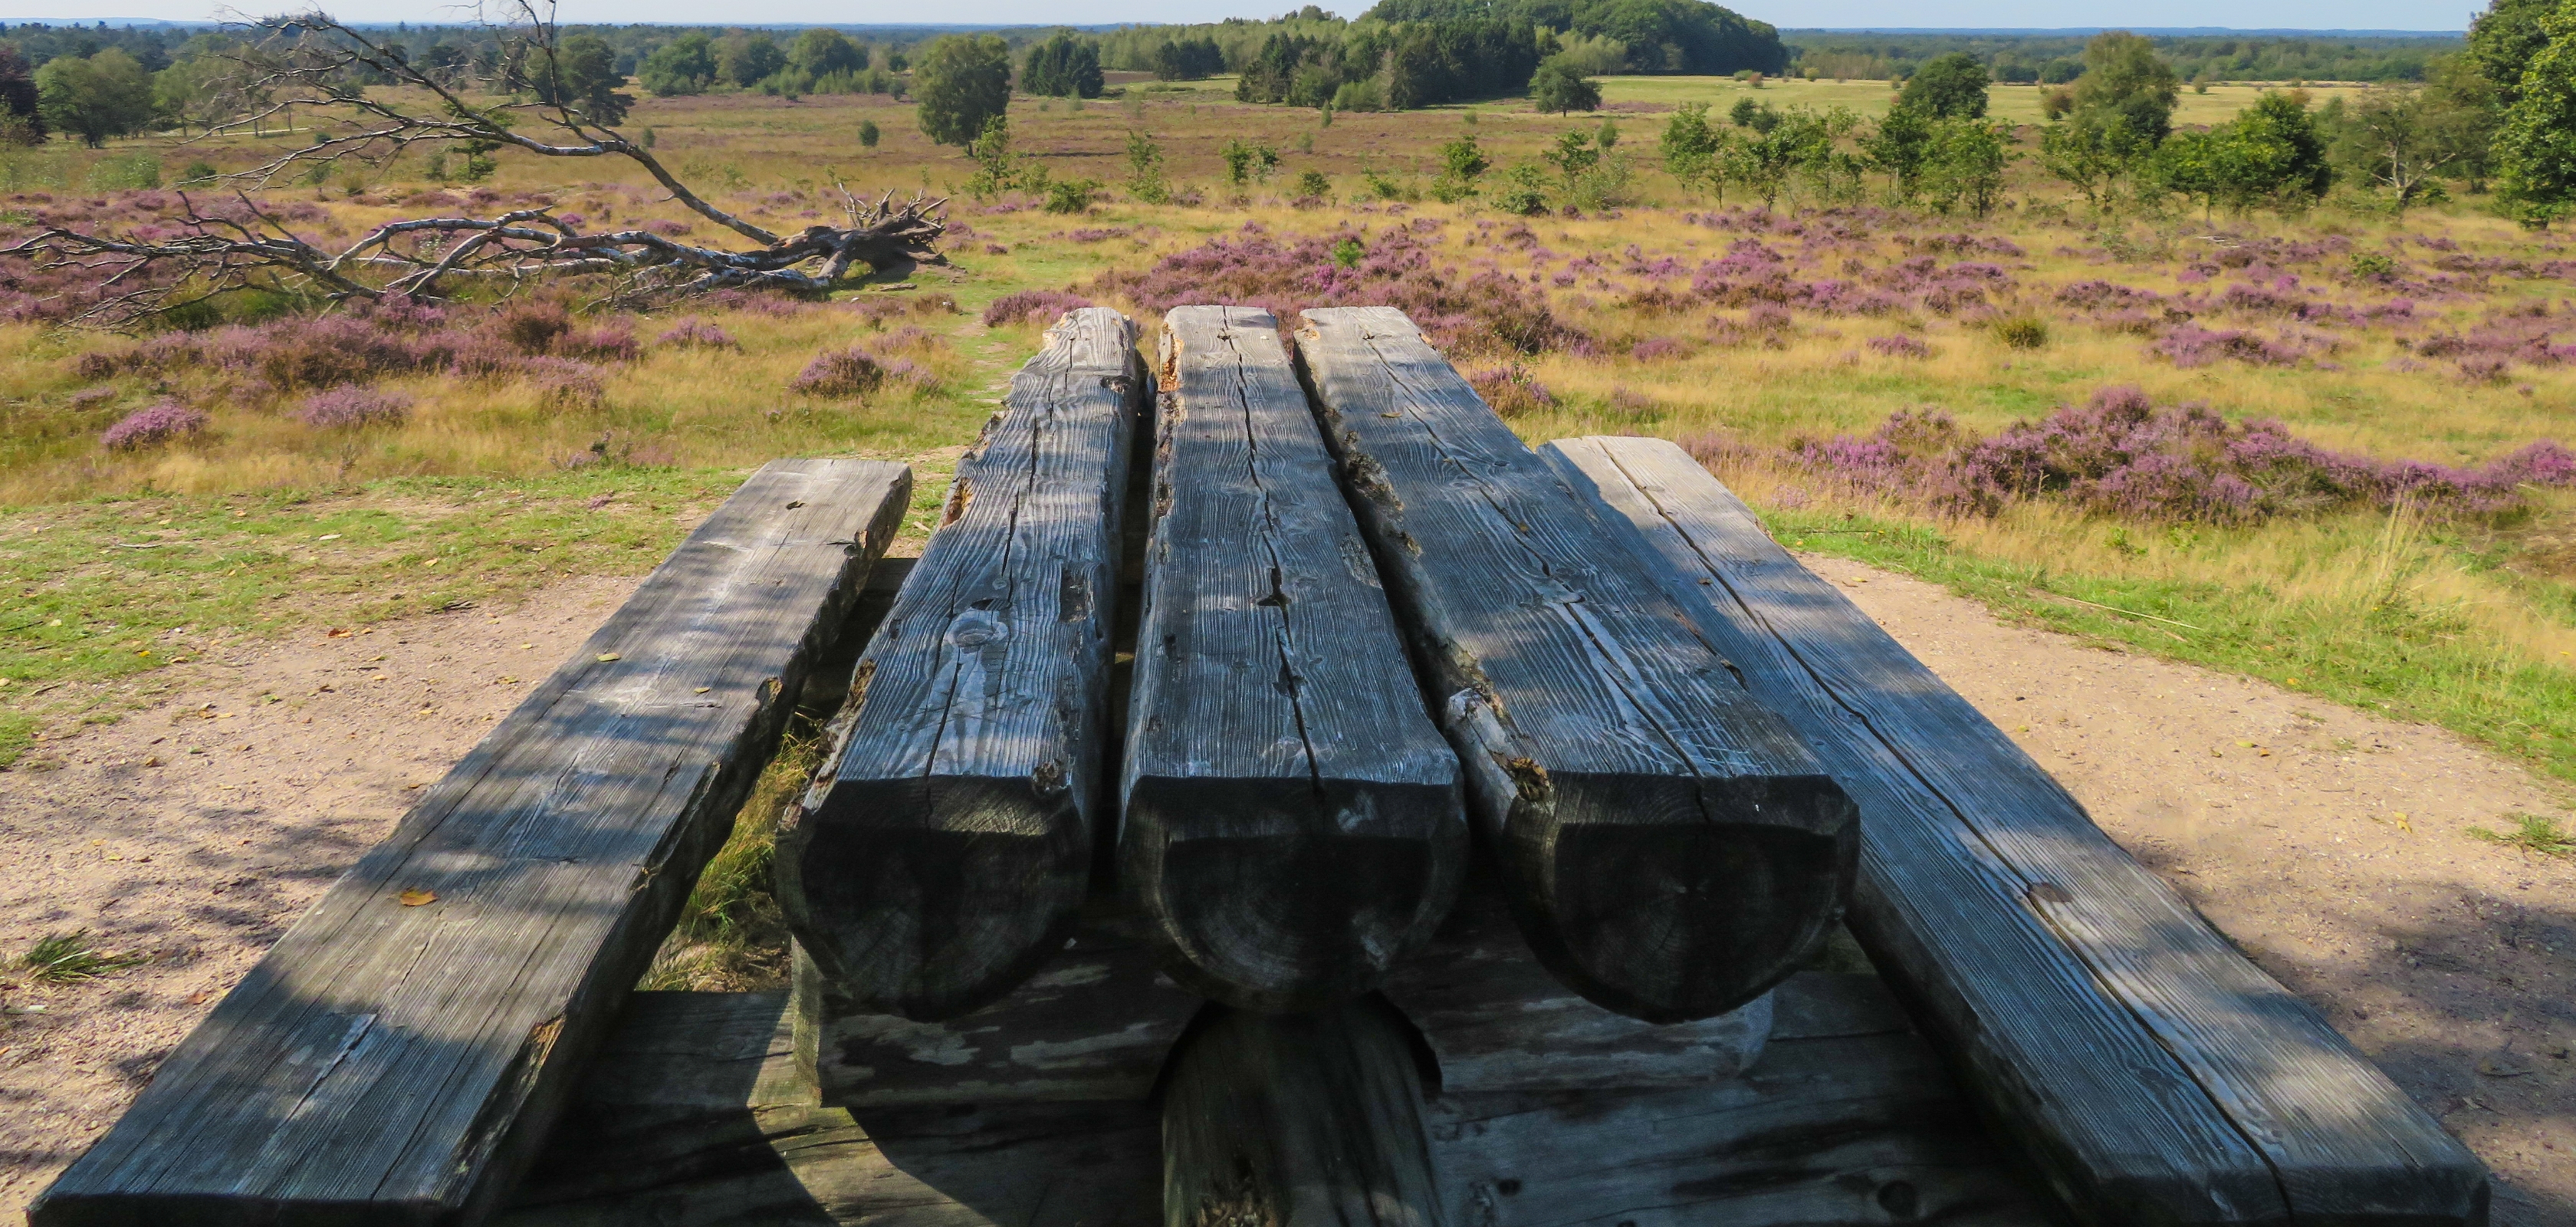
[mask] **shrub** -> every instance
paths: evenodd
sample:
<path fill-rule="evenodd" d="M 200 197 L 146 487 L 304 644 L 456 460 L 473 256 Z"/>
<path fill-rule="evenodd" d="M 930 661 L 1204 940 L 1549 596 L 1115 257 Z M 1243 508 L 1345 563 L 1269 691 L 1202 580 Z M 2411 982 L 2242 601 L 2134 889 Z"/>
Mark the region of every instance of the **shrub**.
<path fill-rule="evenodd" d="M 102 445 L 113 451 L 138 451 L 193 437 L 203 432 L 210 421 L 204 412 L 174 401 L 165 399 L 129 415 L 109 428 L 101 437 Z"/>
<path fill-rule="evenodd" d="M 1467 374 L 1468 381 L 1495 412 L 1506 419 L 1556 404 L 1554 396 L 1522 366 L 1513 364 L 1505 367 L 1482 370 Z"/>
<path fill-rule="evenodd" d="M 342 385 L 307 397 L 296 416 L 308 426 L 323 429 L 343 429 L 373 426 L 399 426 L 408 420 L 412 402 L 409 397 L 394 393 L 379 392 L 355 385 Z"/>
<path fill-rule="evenodd" d="M 1051 324 L 1066 312 L 1094 305 L 1091 301 L 1069 291 L 1051 290 L 1023 290 L 1004 295 L 989 305 L 981 316 L 987 328 L 1036 322 Z"/>
<path fill-rule="evenodd" d="M 607 325 L 591 328 L 575 328 L 560 335 L 554 340 L 553 351 L 565 356 L 600 361 L 629 361 L 638 356 L 639 346 L 632 330 L 622 325 Z"/>
<path fill-rule="evenodd" d="M 1998 340 L 2010 347 L 2020 349 L 2037 349 L 2045 346 L 2050 338 L 2046 322 L 2031 314 L 2022 314 L 1997 319 L 1991 327 Z"/>
<path fill-rule="evenodd" d="M 1078 214 L 1086 212 L 1094 202 L 1102 185 L 1100 181 L 1089 179 L 1055 181 L 1047 185 L 1045 211 L 1057 214 Z"/>
<path fill-rule="evenodd" d="M 2337 453 L 2296 438 L 2276 421 L 2231 422 L 2201 404 L 2158 408 L 2136 387 L 2102 388 L 2084 407 L 2062 407 L 2037 422 L 2020 422 L 1987 439 L 1970 436 L 1938 410 L 1899 411 L 1870 437 L 1793 441 L 1784 459 L 1861 492 L 1911 498 L 1951 512 L 1993 514 L 2012 501 L 2055 501 L 2097 514 L 2152 520 L 2190 520 L 2239 524 L 2358 506 L 2387 508 L 2402 499 L 2452 514 L 2492 516 L 2523 508 L 2526 487 L 2576 487 L 2576 452 L 2542 441 L 2473 469 Z"/>
<path fill-rule="evenodd" d="M 1638 342 L 1630 348 L 1630 356 L 1633 361 L 1650 362 L 1685 357 L 1688 353 L 1688 346 L 1677 338 L 1663 337 L 1653 337 Z"/>
<path fill-rule="evenodd" d="M 1874 352 L 1888 357 L 1927 358 L 1931 357 L 1931 348 L 1923 339 L 1907 334 L 1895 334 L 1870 338 L 1866 343 L 1867 347 Z"/>
<path fill-rule="evenodd" d="M 851 347 L 846 349 L 826 350 L 816 356 L 790 384 L 791 390 L 804 395 L 840 398 L 855 397 L 871 392 L 883 384 L 888 374 L 887 367 L 865 351 Z"/>
<path fill-rule="evenodd" d="M 500 314 L 493 326 L 494 333 L 521 353 L 533 355 L 547 353 L 557 338 L 571 331 L 573 324 L 567 309 L 557 302 L 539 300 L 514 304 Z"/>
<path fill-rule="evenodd" d="M 731 334 L 719 326 L 690 316 L 657 337 L 658 344 L 682 347 L 724 348 L 738 348 L 739 344 Z"/>
<path fill-rule="evenodd" d="M 604 404 L 606 399 L 605 377 L 599 369 L 587 363 L 563 357 L 538 356 L 522 359 L 517 367 L 544 402 L 570 408 L 596 408 Z"/>

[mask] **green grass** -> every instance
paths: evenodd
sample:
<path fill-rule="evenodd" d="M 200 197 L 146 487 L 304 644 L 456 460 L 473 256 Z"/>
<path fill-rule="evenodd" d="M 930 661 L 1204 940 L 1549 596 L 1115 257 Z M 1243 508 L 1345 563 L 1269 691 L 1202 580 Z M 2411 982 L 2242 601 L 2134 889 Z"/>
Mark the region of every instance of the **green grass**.
<path fill-rule="evenodd" d="M 10 592 L 0 645 L 0 766 L 16 759 L 45 719 L 66 709 L 45 698 L 68 684 L 111 681 L 196 657 L 217 641 L 320 626 L 351 625 L 516 597 L 568 574 L 637 574 L 657 564 L 701 516 L 740 484 L 741 472 L 597 468 L 537 479 L 405 478 L 332 493 L 263 492 L 223 496 L 124 497 L 10 510 L 0 525 L 0 580 Z"/>
<path fill-rule="evenodd" d="M 40 939 L 20 961 L 35 979 L 52 983 L 70 983 L 96 979 L 113 972 L 149 961 L 145 955 L 100 952 L 89 944 L 87 930 L 52 934 Z"/>
<path fill-rule="evenodd" d="M 2261 678 L 2289 689 L 2402 720 L 2432 722 L 2482 742 L 2563 780 L 2576 780 L 2576 689 L 2566 669 L 2519 658 L 2471 633 L 2455 612 L 2395 590 L 2375 603 L 2284 597 L 2270 586 L 2104 576 L 1972 555 L 1928 525 L 1809 509 L 1770 510 L 1761 513 L 1774 535 L 1793 548 L 1850 559 L 1934 582 L 2020 622 L 2150 654 Z M 2127 531 L 2144 537 L 2153 530 L 2132 526 Z"/>
<path fill-rule="evenodd" d="M 2485 827 L 2470 827 L 2469 834 L 2475 838 L 2514 847 L 2545 856 L 2558 857 L 2576 856 L 2576 834 L 2563 829 L 2555 819 L 2541 815 L 2517 813 L 2506 815 L 2517 823 L 2516 829 L 2510 832 L 2498 832 Z"/>

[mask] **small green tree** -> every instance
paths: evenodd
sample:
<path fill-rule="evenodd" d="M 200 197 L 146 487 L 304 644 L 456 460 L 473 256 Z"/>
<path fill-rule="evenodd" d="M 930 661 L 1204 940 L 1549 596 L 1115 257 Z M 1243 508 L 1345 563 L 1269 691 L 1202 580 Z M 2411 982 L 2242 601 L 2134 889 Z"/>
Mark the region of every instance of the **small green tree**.
<path fill-rule="evenodd" d="M 2539 22 L 2547 43 L 2532 56 L 2504 112 L 2495 140 L 2502 194 L 2528 224 L 2542 226 L 2565 215 L 2576 202 L 2576 0 L 2566 0 Z"/>
<path fill-rule="evenodd" d="M 859 126 L 857 135 L 862 146 L 866 148 L 874 148 L 879 144 L 882 134 L 879 125 L 873 120 L 863 120 Z"/>
<path fill-rule="evenodd" d="M 1893 107 L 1870 134 L 1861 141 L 1862 149 L 1874 167 L 1888 176 L 1888 198 L 1901 204 L 1916 200 L 1921 190 L 1923 172 L 1934 155 L 1934 131 L 1937 121 L 1927 109 L 1900 105 Z"/>
<path fill-rule="evenodd" d="M 1478 182 L 1491 165 L 1472 132 L 1463 132 L 1456 138 L 1441 145 L 1438 150 L 1443 169 L 1431 188 L 1435 197 L 1446 204 L 1475 197 L 1479 192 Z"/>
<path fill-rule="evenodd" d="M 2005 125 L 1980 119 L 1956 118 L 1934 122 L 1929 135 L 1928 152 L 1920 172 L 1921 191 L 1927 205 L 1943 214 L 1962 211 L 1981 219 L 1988 216 L 2001 199 L 2010 157 L 2010 128 Z"/>
<path fill-rule="evenodd" d="M 1686 103 L 1679 106 L 1658 140 L 1658 152 L 1666 170 L 1687 190 L 1711 181 L 1724 137 L 1708 120 L 1709 103 Z"/>
<path fill-rule="evenodd" d="M 2155 170 L 2162 186 L 2201 199 L 2206 210 L 2222 207 L 2241 212 L 2264 204 L 2292 212 L 2313 205 L 2330 188 L 2333 177 L 2326 142 L 2302 95 L 2270 90 L 2228 123 L 2201 133 L 2176 134 L 2158 151 Z"/>
<path fill-rule="evenodd" d="M 1529 93 L 1535 110 L 1563 114 L 1579 111 L 1589 112 L 1598 110 L 1601 99 L 1598 85 L 1567 64 L 1553 60 L 1541 65 L 1531 79 Z"/>
<path fill-rule="evenodd" d="M 104 147 L 108 137 L 128 135 L 141 131 L 155 113 L 151 74 L 123 49 L 109 48 L 87 57 L 57 57 L 36 70 L 34 76 L 42 119 L 51 128 L 77 137 L 90 148 Z"/>
<path fill-rule="evenodd" d="M 1279 164 L 1280 156 L 1276 149 L 1266 145 L 1249 144 L 1238 139 L 1230 139 L 1220 150 L 1220 156 L 1227 166 L 1230 185 L 1240 188 L 1252 182 L 1265 182 Z"/>
<path fill-rule="evenodd" d="M 1561 133 L 1555 145 L 1542 152 L 1541 158 L 1558 169 L 1565 191 L 1572 192 L 1582 176 L 1601 161 L 1602 151 L 1596 147 L 1591 134 L 1577 129 Z"/>
<path fill-rule="evenodd" d="M 719 76 L 725 81 L 738 87 L 750 88 L 786 67 L 786 55 L 768 34 L 759 32 L 745 33 L 737 32 L 715 41 L 714 48 Z"/>
<path fill-rule="evenodd" d="M 1141 202 L 1152 205 L 1169 203 L 1170 193 L 1162 175 L 1165 157 L 1162 147 L 1149 133 L 1132 129 L 1127 132 L 1126 155 L 1129 173 L 1127 184 L 1128 190 Z"/>
<path fill-rule="evenodd" d="M 1103 94 L 1104 84 L 1097 44 L 1089 39 L 1079 39 L 1066 32 L 1059 32 L 1031 47 L 1022 67 L 1020 87 L 1025 92 L 1042 96 L 1095 98 Z"/>
<path fill-rule="evenodd" d="M 2041 130 L 2040 163 L 2049 173 L 2073 186 L 2095 209 L 2108 208 L 2118 200 L 2120 185 L 2134 176 L 2156 149 L 2156 142 L 2131 128 L 2125 115 L 2113 110 L 2071 114 Z"/>
<path fill-rule="evenodd" d="M 1494 206 L 1505 213 L 1519 215 L 1533 215 L 1549 211 L 1548 180 L 1545 172 L 1535 163 L 1520 162 L 1503 172 L 1501 188 L 1493 197 Z"/>
<path fill-rule="evenodd" d="M 2389 192 L 2394 209 L 2401 215 L 2435 187 L 2434 177 L 2484 150 L 2492 134 L 2484 112 L 2459 105 L 2439 88 L 2375 87 L 2339 110 L 2331 127 L 2336 161 L 2356 176 Z"/>
<path fill-rule="evenodd" d="M 1769 104 L 1747 96 L 1739 98 L 1729 111 L 1729 120 L 1735 127 L 1752 129 L 1757 133 L 1767 133 L 1780 122 L 1780 112 Z"/>
<path fill-rule="evenodd" d="M 622 122 L 635 99 L 616 90 L 625 83 L 625 76 L 616 71 L 616 50 L 597 35 L 581 34 L 566 38 L 552 48 L 539 48 L 528 74 L 540 102 L 578 112 L 591 123 L 612 126 Z"/>
<path fill-rule="evenodd" d="M 1909 77 L 1894 106 L 1919 112 L 1930 118 L 1982 118 L 1987 112 L 1990 75 L 1981 61 L 1964 52 L 1954 52 L 1934 58 Z"/>
<path fill-rule="evenodd" d="M 1010 58 L 1008 47 L 998 35 L 948 35 L 933 41 L 922 52 L 913 70 L 913 88 L 921 128 L 935 143 L 962 146 L 973 142 L 993 119 L 1006 113 L 1009 98 Z"/>
<path fill-rule="evenodd" d="M 716 81 L 718 74 L 713 38 L 702 32 L 690 32 L 653 50 L 638 67 L 637 83 L 653 95 L 667 97 L 701 94 Z"/>
<path fill-rule="evenodd" d="M 996 114 L 989 119 L 984 129 L 967 147 L 967 156 L 977 164 L 979 171 L 966 184 L 967 193 L 980 201 L 1016 189 L 1044 192 L 1048 186 L 1048 177 L 1043 168 L 1014 152 L 1007 114 Z"/>
<path fill-rule="evenodd" d="M 870 54 L 866 45 L 855 42 L 839 31 L 826 27 L 815 27 L 802 32 L 788 50 L 786 56 L 786 68 L 811 81 L 837 74 L 854 74 L 869 68 Z"/>
<path fill-rule="evenodd" d="M 2097 127 L 2112 114 L 2120 117 L 2132 139 L 2141 139 L 2149 150 L 2171 133 L 2171 115 L 2179 97 L 2179 80 L 2171 66 L 2157 53 L 2149 40 L 2131 33 L 2113 30 L 2091 38 L 2084 52 L 2085 72 L 2073 83 L 2071 117 L 2096 116 Z"/>

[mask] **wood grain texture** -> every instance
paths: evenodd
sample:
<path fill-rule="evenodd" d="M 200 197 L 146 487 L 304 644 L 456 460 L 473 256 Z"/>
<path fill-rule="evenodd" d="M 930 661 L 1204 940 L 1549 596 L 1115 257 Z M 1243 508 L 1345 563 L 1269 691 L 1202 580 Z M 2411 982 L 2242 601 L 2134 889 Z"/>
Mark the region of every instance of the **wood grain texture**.
<path fill-rule="evenodd" d="M 1044 969 L 996 1002 L 951 1020 L 919 1021 L 881 1014 L 819 1010 L 818 1073 L 827 1102 L 857 1108 L 967 1102 L 1143 1101 L 1149 1098 L 1172 1045 L 1202 1004 L 1158 971 L 1156 958 L 1137 937 L 1086 925 Z"/>
<path fill-rule="evenodd" d="M 1265 1015 L 1213 1005 L 1173 1055 L 1163 1095 L 1163 1222 L 1166 1227 L 1441 1227 L 1447 1222 L 1425 1133 L 1422 1078 L 1406 1023 L 1384 1000 L 1372 997 L 1305 1014 Z"/>
<path fill-rule="evenodd" d="M 1457 760 L 1428 717 L 1391 612 L 1270 313 L 1252 307 L 1181 307 L 1167 314 L 1162 332 L 1151 521 L 1123 777 L 1119 845 L 1121 885 L 1143 911 L 1172 975 L 1192 991 L 1243 1009 L 1312 1011 L 1372 990 L 1393 964 L 1429 938 L 1454 900 L 1469 851 Z"/>
<path fill-rule="evenodd" d="M 473 1223 L 497 1204 L 557 1113 L 582 1061 L 596 1048 L 773 749 L 806 671 L 838 630 L 871 565 L 893 538 L 909 496 L 909 472 L 897 464 L 794 460 L 767 465 L 680 546 L 582 648 L 416 804 L 395 830 L 319 900 L 168 1060 L 122 1121 L 32 1207 L 35 1223 Z"/>
<path fill-rule="evenodd" d="M 1564 474 L 1609 510 L 1711 639 L 1805 736 L 1868 813 L 1852 925 L 1883 969 L 1898 976 L 1972 1072 L 1972 1083 L 2072 1203 L 2102 1221 L 2369 1225 L 2482 1223 L 2489 1191 L 2484 1167 L 2308 1007 L 2243 958 L 2183 900 L 2103 835 L 2073 798 L 2001 732 L 1828 585 L 1795 563 L 1739 501 L 1677 446 L 1659 440 L 1566 440 L 1543 449 Z"/>
<path fill-rule="evenodd" d="M 1774 998 L 1798 977 L 1725 1014 L 1681 1024 L 1653 1025 L 1599 1007 L 1563 987 L 1535 961 L 1513 923 L 1499 894 L 1479 880 L 1422 952 L 1398 966 L 1382 991 L 1414 1024 L 1437 1059 L 1441 1093 L 1693 1086 L 1736 1076 L 1758 1061 L 1773 1025 Z"/>
<path fill-rule="evenodd" d="M 1857 851 L 1855 808 L 1785 724 L 1755 701 L 1623 547 L 1393 308 L 1308 310 L 1296 339 L 1299 359 L 1346 488 L 1431 685 L 1448 697 L 1442 722 L 1467 771 L 1473 814 L 1500 861 L 1516 915 L 1535 954 L 1566 984 L 1601 1006 L 1656 1023 L 1708 1017 L 1746 1004 L 1803 963 L 1837 922 Z"/>
<path fill-rule="evenodd" d="M 1707 1225 L 1850 1227 L 1927 1223 L 2009 1227 L 2049 1227 L 2061 1220 L 2044 1192 L 2014 1172 L 1922 1037 L 1904 1033 L 1776 1042 L 1750 1074 L 1693 1089 L 1446 1095 L 1431 1105 L 1429 1124 L 1452 1224 L 1463 1227 L 1693 1227 Z"/>
<path fill-rule="evenodd" d="M 1036 970 L 1064 942 L 1087 889 L 1099 806 L 1107 681 L 1129 450 L 1147 387 L 1128 320 L 1104 308 L 1070 311 L 1014 379 L 1003 409 L 959 464 L 942 523 L 858 666 L 852 698 L 834 724 L 835 748 L 806 799 L 781 827 L 777 891 L 797 938 L 841 996 L 916 1020 L 953 1017 L 996 999 Z"/>

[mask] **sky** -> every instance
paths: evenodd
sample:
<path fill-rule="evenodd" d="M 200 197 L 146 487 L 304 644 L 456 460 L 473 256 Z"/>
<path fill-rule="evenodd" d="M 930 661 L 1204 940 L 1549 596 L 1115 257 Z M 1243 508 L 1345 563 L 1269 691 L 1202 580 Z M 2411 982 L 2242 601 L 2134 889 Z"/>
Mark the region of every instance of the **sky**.
<path fill-rule="evenodd" d="M 1907 28 L 2218 27 L 2242 29 L 2336 29 L 2461 30 L 2478 7 L 2453 0 L 2425 3 L 2402 0 L 2097 0 L 2076 10 L 2050 0 L 1740 0 L 1729 7 L 1784 28 Z M 706 23 L 715 12 L 746 23 L 915 23 L 925 21 L 1008 24 L 1210 21 L 1230 16 L 1265 17 L 1296 7 L 1305 0 L 949 0 L 931 7 L 836 0 L 772 0 L 711 10 L 702 0 L 562 0 L 565 21 Z M 0 21 L 107 19 L 213 20 L 225 16 L 226 0 L 0 0 Z M 346 21 L 455 22 L 471 16 L 471 7 L 436 0 L 323 0 L 318 6 Z M 263 5 L 254 0 L 228 0 L 242 11 L 316 7 L 312 1 Z M 1351 17 L 1367 7 L 1367 0 L 1324 5 Z"/>

